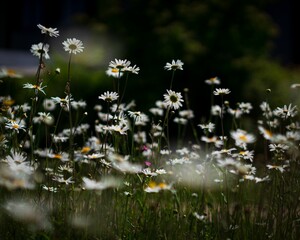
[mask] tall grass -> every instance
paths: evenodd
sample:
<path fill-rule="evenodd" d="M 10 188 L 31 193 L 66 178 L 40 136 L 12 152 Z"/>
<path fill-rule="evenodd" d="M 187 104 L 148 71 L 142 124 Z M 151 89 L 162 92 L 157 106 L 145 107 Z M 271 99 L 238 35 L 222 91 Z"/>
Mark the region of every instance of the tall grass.
<path fill-rule="evenodd" d="M 211 90 L 211 112 L 203 122 L 198 122 L 189 104 L 188 89 L 183 90 L 183 95 L 173 87 L 177 71 L 184 71 L 183 62 L 173 60 L 165 65 L 165 70 L 170 71 L 170 86 L 163 98 L 156 101 L 148 113 L 140 112 L 135 102 L 123 102 L 126 86 L 120 83 L 139 73 L 140 69 L 127 60 L 115 59 L 108 64 L 107 74 L 112 80 L 114 89 L 100 94 L 94 107 L 97 117 L 93 126 L 84 122 L 88 114 L 85 110 L 88 103 L 82 100 L 76 100 L 71 91 L 71 83 L 77 79 L 71 75 L 74 64 L 70 61 L 83 51 L 83 43 L 76 39 L 68 39 L 64 44 L 64 49 L 69 53 L 68 74 L 64 96 L 47 96 L 45 84 L 49 71 L 59 74 L 60 70 L 47 69 L 48 42 L 32 47 L 32 52 L 40 59 L 34 84 L 26 83 L 20 91 L 20 95 L 32 90 L 26 103 L 15 103 L 9 92 L 0 97 L 1 108 L 0 117 L 0 161 L 0 239 L 298 239 L 300 235 L 299 141 L 300 137 L 297 106 L 292 103 L 273 108 L 264 100 L 259 107 L 261 114 L 250 129 L 245 129 L 248 125 L 244 123 L 254 109 L 251 103 L 242 101 L 236 104 L 228 102 L 232 93 L 229 89 L 216 87 L 222 83 L 217 77 L 205 80 Z M 39 26 L 42 33 L 49 37 L 58 37 L 59 33 L 56 29 Z M 1 77 L 3 81 L 19 76 L 2 68 Z M 185 134 L 189 129 L 191 133 L 188 141 Z"/>

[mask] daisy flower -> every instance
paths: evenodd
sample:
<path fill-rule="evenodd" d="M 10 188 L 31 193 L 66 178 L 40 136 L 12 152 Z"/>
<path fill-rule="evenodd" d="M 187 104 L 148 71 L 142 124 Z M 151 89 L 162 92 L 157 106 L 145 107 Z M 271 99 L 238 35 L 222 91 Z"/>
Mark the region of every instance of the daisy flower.
<path fill-rule="evenodd" d="M 297 110 L 297 106 L 292 106 L 292 104 L 287 105 L 289 106 L 285 105 L 282 108 L 278 107 L 273 111 L 274 115 L 275 115 L 284 119 L 287 119 L 289 117 L 293 117 L 298 113 Z"/>
<path fill-rule="evenodd" d="M 106 71 L 106 74 L 109 76 L 111 76 L 115 78 L 119 78 L 123 76 L 124 73 L 122 72 L 117 68 L 113 68 L 109 67 Z"/>
<path fill-rule="evenodd" d="M 109 66 L 109 67 L 118 69 L 122 71 L 125 67 L 125 69 L 129 67 L 131 63 L 130 61 L 127 61 L 127 59 L 123 60 L 119 59 L 115 59 L 114 61 L 110 61 Z"/>
<path fill-rule="evenodd" d="M 170 90 L 167 90 L 167 94 L 164 94 L 164 103 L 169 107 L 175 109 L 175 110 L 180 108 L 182 105 L 183 100 L 182 97 L 181 93 Z"/>
<path fill-rule="evenodd" d="M 188 123 L 188 120 L 184 118 L 181 118 L 175 117 L 173 121 L 178 124 L 185 125 Z"/>
<path fill-rule="evenodd" d="M 184 117 L 182 118 L 190 119 L 194 118 L 194 114 L 193 110 L 181 110 L 183 111 L 179 111 L 179 116 Z"/>
<path fill-rule="evenodd" d="M 243 112 L 241 113 L 249 114 L 250 112 L 253 108 L 251 104 L 252 103 L 248 103 L 240 102 L 242 103 L 238 103 L 238 108 Z"/>
<path fill-rule="evenodd" d="M 214 92 L 213 90 L 213 94 L 216 95 L 226 95 L 230 93 L 230 90 L 227 88 L 217 88 Z"/>
<path fill-rule="evenodd" d="M 213 132 L 215 128 L 215 124 L 210 122 L 207 124 L 199 124 L 198 126 L 202 129 L 207 131 L 211 133 Z"/>
<path fill-rule="evenodd" d="M 47 111 L 51 111 L 55 110 L 56 106 L 54 100 L 50 99 L 44 99 L 43 104 L 44 109 Z"/>
<path fill-rule="evenodd" d="M 250 134 L 249 135 L 246 131 L 239 129 L 235 130 L 237 131 L 232 131 L 230 132 L 231 136 L 235 141 L 236 146 L 237 146 L 241 147 L 245 149 L 247 144 L 249 143 L 253 143 L 256 140 L 254 135 Z"/>
<path fill-rule="evenodd" d="M 30 50 L 33 55 L 39 57 L 43 56 L 46 59 L 50 59 L 50 57 L 48 53 L 49 51 L 49 45 L 47 44 L 40 43 L 38 44 L 34 44 L 32 45 Z"/>
<path fill-rule="evenodd" d="M 23 85 L 23 88 L 35 89 L 35 91 L 36 95 L 38 91 L 40 91 L 44 94 L 46 95 L 45 91 L 43 89 L 47 86 L 43 86 L 42 88 L 42 83 L 39 85 L 35 85 L 27 83 Z"/>
<path fill-rule="evenodd" d="M 143 121 L 144 114 L 142 112 L 138 111 L 132 112 L 134 111 L 128 111 L 128 115 L 132 118 L 134 118 L 135 121 Z"/>
<path fill-rule="evenodd" d="M 6 77 L 13 78 L 22 78 L 22 75 L 17 73 L 12 69 L 3 68 L 1 69 L 0 70 L 0 78 Z"/>
<path fill-rule="evenodd" d="M 49 114 L 51 113 L 39 112 L 38 113 L 39 116 L 38 117 L 34 117 L 33 120 L 36 123 L 42 123 L 42 122 L 48 125 L 52 125 L 54 122 L 54 118 Z"/>
<path fill-rule="evenodd" d="M 176 63 L 175 60 L 172 60 L 172 63 L 166 63 L 166 64 L 164 68 L 164 69 L 168 70 L 172 70 L 174 71 L 178 69 L 179 70 L 183 70 L 182 66 L 185 64 L 180 60 L 176 60 Z"/>
<path fill-rule="evenodd" d="M 41 31 L 42 34 L 46 34 L 50 36 L 51 37 L 58 37 L 59 35 L 59 30 L 58 32 L 57 28 L 47 28 L 40 24 L 38 24 L 37 27 L 42 30 Z"/>
<path fill-rule="evenodd" d="M 72 38 L 68 38 L 67 40 L 62 43 L 64 47 L 64 50 L 67 52 L 75 54 L 83 52 L 83 48 L 84 49 L 82 41 L 75 38 L 71 39 Z"/>
<path fill-rule="evenodd" d="M 206 84 L 211 85 L 219 85 L 221 83 L 219 78 L 217 77 L 214 77 L 210 78 L 206 80 L 205 81 Z"/>
<path fill-rule="evenodd" d="M 97 181 L 90 179 L 86 177 L 84 177 L 82 178 L 83 182 L 83 187 L 88 190 L 103 190 L 109 188 L 115 188 L 120 186 L 121 184 L 121 182 L 117 179 L 111 178 L 107 178 L 100 180 L 102 181 Z"/>
<path fill-rule="evenodd" d="M 25 131 L 25 125 L 24 125 L 20 123 L 18 123 L 14 120 L 10 120 L 9 122 L 5 124 L 5 128 L 14 130 L 14 132 L 15 130 L 18 134 L 20 129 L 21 130 Z"/>
<path fill-rule="evenodd" d="M 98 98 L 103 100 L 107 102 L 112 102 L 118 99 L 119 96 L 118 95 L 116 92 L 110 92 L 108 91 L 106 92 L 98 97 Z"/>
<path fill-rule="evenodd" d="M 69 96 L 66 96 L 66 98 L 55 97 L 51 97 L 51 98 L 55 104 L 60 104 L 60 105 L 64 110 L 68 111 L 69 109 Z M 71 97 L 70 102 L 74 100 Z"/>
<path fill-rule="evenodd" d="M 138 73 L 140 69 L 140 68 L 135 65 L 133 67 L 131 66 L 126 67 L 121 70 L 125 72 L 130 72 L 134 74 L 138 74 Z"/>

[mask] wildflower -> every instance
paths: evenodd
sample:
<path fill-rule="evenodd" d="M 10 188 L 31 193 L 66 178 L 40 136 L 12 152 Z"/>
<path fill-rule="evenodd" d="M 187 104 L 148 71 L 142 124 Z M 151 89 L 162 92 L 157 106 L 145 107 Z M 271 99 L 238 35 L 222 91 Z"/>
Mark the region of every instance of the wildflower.
<path fill-rule="evenodd" d="M 87 105 L 87 103 L 85 101 L 81 100 L 77 101 L 72 101 L 71 104 L 72 108 L 75 108 L 73 109 L 78 110 L 80 108 L 84 109 Z"/>
<path fill-rule="evenodd" d="M 294 83 L 296 84 L 293 84 L 289 87 L 294 88 L 300 88 L 300 84 L 298 83 Z"/>
<path fill-rule="evenodd" d="M 112 167 L 124 173 L 139 173 L 142 171 L 142 167 L 141 165 L 132 163 L 128 161 L 129 157 L 130 156 L 122 156 L 118 154 L 114 154 L 110 153 L 112 154 L 108 154 L 108 158 L 111 162 L 112 163 Z"/>
<path fill-rule="evenodd" d="M 246 160 L 250 160 L 252 163 L 254 155 L 254 151 L 250 151 L 246 150 L 247 151 L 240 151 L 239 153 L 235 154 L 233 154 L 233 157 L 241 158 Z"/>
<path fill-rule="evenodd" d="M 22 75 L 15 72 L 13 69 L 1 68 L 0 71 L 0 78 L 8 77 L 11 78 L 22 78 Z"/>
<path fill-rule="evenodd" d="M 42 189 L 43 189 L 47 191 L 56 193 L 58 190 L 56 187 L 47 187 L 46 185 L 42 185 Z"/>
<path fill-rule="evenodd" d="M 228 108 L 227 110 L 230 115 L 231 115 L 235 118 L 240 118 L 241 117 L 243 113 L 241 109 L 237 108 L 237 109 Z"/>
<path fill-rule="evenodd" d="M 263 112 L 263 116 L 267 118 L 268 118 L 272 117 L 273 113 L 268 103 L 266 102 L 262 102 L 260 105 L 260 107 Z"/>
<path fill-rule="evenodd" d="M 206 215 L 201 215 L 196 212 L 192 212 L 194 213 L 192 215 L 197 219 L 201 221 L 203 221 L 207 218 Z"/>
<path fill-rule="evenodd" d="M 109 66 L 110 67 L 114 69 L 119 69 L 117 70 L 121 71 L 125 68 L 128 68 L 130 66 L 131 62 L 129 61 L 126 60 L 128 59 L 123 60 L 119 59 L 115 59 L 114 61 L 110 61 Z"/>
<path fill-rule="evenodd" d="M 58 32 L 57 28 L 47 28 L 40 24 L 38 24 L 37 27 L 42 30 L 41 31 L 42 34 L 46 34 L 50 36 L 51 37 L 58 37 L 59 35 L 59 30 Z"/>
<path fill-rule="evenodd" d="M 176 63 L 175 60 L 172 60 L 172 63 L 166 63 L 165 67 L 164 68 L 164 69 L 169 70 L 174 70 L 172 71 L 179 70 L 183 70 L 182 66 L 185 64 L 180 60 L 176 60 Z"/>
<path fill-rule="evenodd" d="M 126 135 L 127 134 L 127 130 L 129 130 L 128 126 L 126 125 L 110 125 L 112 126 L 107 126 L 103 127 L 104 130 L 108 130 L 110 132 L 114 132 L 118 133 L 122 135 Z"/>
<path fill-rule="evenodd" d="M 203 136 L 202 135 L 201 140 L 207 143 L 214 143 L 216 147 L 219 147 L 223 145 L 223 141 L 219 139 L 215 136 L 209 137 Z"/>
<path fill-rule="evenodd" d="M 5 128 L 14 130 L 15 131 L 18 133 L 19 133 L 19 130 L 27 131 L 25 129 L 25 125 L 21 124 L 22 123 L 18 123 L 14 120 L 9 120 L 9 122 L 5 124 Z"/>
<path fill-rule="evenodd" d="M 284 172 L 286 167 L 288 167 L 288 165 L 281 165 L 283 166 L 275 165 L 269 165 L 269 164 L 265 166 L 269 169 L 274 169 L 280 171 L 282 174 Z"/>
<path fill-rule="evenodd" d="M 74 99 L 70 98 L 70 100 L 69 100 L 69 96 L 66 96 L 66 98 L 55 97 L 51 97 L 51 98 L 54 102 L 56 104 L 60 104 L 60 105 L 64 110 L 69 111 L 69 101 L 73 101 L 72 100 Z"/>
<path fill-rule="evenodd" d="M 230 90 L 227 88 L 217 88 L 214 92 L 213 90 L 213 94 L 216 95 L 226 95 L 230 93 Z"/>
<path fill-rule="evenodd" d="M 170 109 L 174 108 L 175 110 L 180 108 L 182 105 L 183 100 L 182 97 L 181 93 L 176 93 L 176 92 L 171 90 L 167 90 L 167 94 L 164 94 L 164 101 L 168 107 L 172 108 Z"/>
<path fill-rule="evenodd" d="M 249 143 L 253 143 L 256 140 L 254 135 L 250 134 L 249 135 L 246 131 L 239 129 L 235 130 L 237 131 L 232 131 L 230 132 L 231 136 L 235 141 L 236 146 L 237 146 L 241 147 L 245 149 L 247 144 Z"/>
<path fill-rule="evenodd" d="M 155 104 L 158 108 L 162 109 L 166 109 L 167 108 L 167 104 L 164 102 L 160 100 L 159 100 L 155 102 Z"/>
<path fill-rule="evenodd" d="M 43 104 L 44 109 L 47 111 L 51 111 L 55 110 L 56 107 L 55 102 L 53 99 L 44 99 Z"/>
<path fill-rule="evenodd" d="M 49 114 L 51 113 L 39 112 L 38 113 L 39 116 L 38 117 L 34 117 L 33 120 L 36 123 L 40 123 L 42 122 L 48 125 L 52 125 L 54 122 L 54 118 Z"/>
<path fill-rule="evenodd" d="M 74 183 L 73 179 L 72 181 L 72 176 L 66 179 L 63 178 L 65 177 L 57 176 L 53 176 L 52 180 L 57 181 L 55 182 L 63 183 L 67 185 Z"/>
<path fill-rule="evenodd" d="M 162 190 L 171 190 L 172 186 L 171 184 L 169 185 L 167 185 L 167 184 L 163 182 L 159 183 L 153 182 L 155 181 L 150 181 L 148 185 L 144 190 L 145 192 L 152 193 L 156 193 L 161 191 Z"/>
<path fill-rule="evenodd" d="M 120 186 L 121 184 L 120 180 L 115 178 L 109 177 L 107 177 L 101 180 L 102 181 L 97 181 L 89 179 L 89 178 L 84 177 L 82 178 L 83 182 L 83 187 L 88 190 L 102 190 L 110 188 L 116 188 Z"/>
<path fill-rule="evenodd" d="M 182 125 L 186 125 L 188 122 L 188 120 L 184 118 L 181 118 L 175 117 L 173 121 L 178 124 Z"/>
<path fill-rule="evenodd" d="M 179 111 L 179 116 L 183 117 L 187 119 L 191 119 L 195 117 L 194 116 L 193 110 L 181 110 L 183 111 Z"/>
<path fill-rule="evenodd" d="M 237 168 L 240 164 L 241 163 L 237 161 L 232 158 L 224 158 L 226 159 L 221 159 L 217 160 L 218 166 L 223 167 L 232 167 Z"/>
<path fill-rule="evenodd" d="M 164 113 L 163 109 L 159 108 L 150 108 L 149 111 L 154 115 L 159 116 L 163 116 L 163 111 Z"/>
<path fill-rule="evenodd" d="M 35 90 L 35 94 L 37 94 L 38 91 L 40 91 L 44 94 L 46 95 L 45 91 L 43 89 L 47 86 L 43 86 L 42 88 L 42 83 L 39 85 L 35 85 L 27 83 L 23 85 L 23 89 L 24 88 L 34 89 Z"/>
<path fill-rule="evenodd" d="M 33 55 L 39 57 L 39 59 L 42 55 L 45 59 L 50 59 L 50 57 L 48 53 L 49 51 L 49 45 L 47 44 L 40 43 L 38 44 L 34 44 L 32 45 L 30 50 Z"/>
<path fill-rule="evenodd" d="M 213 132 L 215 128 L 215 124 L 210 122 L 207 124 L 199 124 L 198 126 L 202 129 L 208 131 L 210 133 L 212 133 Z"/>
<path fill-rule="evenodd" d="M 140 69 L 138 66 L 137 68 L 135 64 L 133 67 L 131 66 L 126 67 L 121 70 L 125 72 L 130 72 L 134 74 L 138 74 L 138 73 Z"/>
<path fill-rule="evenodd" d="M 212 106 L 211 107 L 211 114 L 214 116 L 221 116 L 221 107 L 218 105 L 214 105 Z"/>
<path fill-rule="evenodd" d="M 247 103 L 241 102 L 242 103 L 238 103 L 238 107 L 242 112 L 243 113 L 249 114 L 253 107 L 252 107 L 251 103 Z"/>
<path fill-rule="evenodd" d="M 143 121 L 143 117 L 144 117 L 143 113 L 139 111 L 131 112 L 133 111 L 128 111 L 128 115 L 133 118 L 134 118 L 135 121 Z"/>
<path fill-rule="evenodd" d="M 64 50 L 67 52 L 75 54 L 83 52 L 83 48 L 84 49 L 82 41 L 75 38 L 72 39 L 68 38 L 67 40 L 62 43 L 64 47 Z"/>
<path fill-rule="evenodd" d="M 282 108 L 278 107 L 273 111 L 274 115 L 275 115 L 284 119 L 286 119 L 290 117 L 294 117 L 297 113 L 297 106 L 293 106 L 292 108 L 292 104 L 289 104 L 289 106 L 285 105 Z"/>
<path fill-rule="evenodd" d="M 111 102 L 112 102 L 118 99 L 119 96 L 118 95 L 116 92 L 110 92 L 108 91 L 106 92 L 98 97 L 98 98 L 110 103 Z"/>
<path fill-rule="evenodd" d="M 286 152 L 289 148 L 289 146 L 285 144 L 280 144 L 281 143 L 277 144 L 269 144 L 269 149 L 271 152 L 282 153 Z"/>
<path fill-rule="evenodd" d="M 110 68 L 110 67 L 106 70 L 106 74 L 109 76 L 113 76 L 112 77 L 118 78 L 122 77 L 124 73 L 122 72 L 117 68 Z"/>
<path fill-rule="evenodd" d="M 209 85 L 219 85 L 220 83 L 220 79 L 217 77 L 213 77 L 211 78 L 210 78 L 206 80 L 205 79 L 205 83 L 207 83 Z"/>

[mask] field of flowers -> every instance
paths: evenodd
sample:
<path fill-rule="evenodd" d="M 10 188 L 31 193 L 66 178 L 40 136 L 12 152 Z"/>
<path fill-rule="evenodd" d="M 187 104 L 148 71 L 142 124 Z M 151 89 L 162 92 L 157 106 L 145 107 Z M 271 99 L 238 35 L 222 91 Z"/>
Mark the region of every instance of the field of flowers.
<path fill-rule="evenodd" d="M 93 108 L 97 115 L 93 125 L 85 123 L 87 102 L 75 99 L 72 94 L 72 81 L 76 81 L 76 76 L 72 76 L 73 59 L 87 48 L 81 41 L 75 38 L 66 39 L 61 45 L 69 56 L 67 77 L 63 96 L 47 96 L 47 82 L 48 71 L 60 75 L 60 69 L 48 69 L 49 49 L 48 39 L 59 37 L 59 31 L 55 28 L 47 28 L 39 24 L 38 28 L 45 38 L 44 42 L 32 45 L 31 53 L 39 59 L 35 79 L 19 87 L 20 94 L 29 93 L 28 102 L 17 103 L 8 92 L 0 96 L 0 239 L 175 239 L 300 239 L 300 183 L 299 152 L 300 128 L 297 105 L 289 103 L 283 106 L 271 107 L 267 98 L 261 101 L 259 108 L 260 116 L 252 125 L 244 121 L 254 108 L 250 102 L 229 103 L 228 99 L 233 92 L 226 88 L 219 88 L 221 81 L 217 76 L 204 80 L 211 93 L 211 112 L 201 123 L 197 120 L 189 104 L 189 89 L 177 90 L 172 88 L 178 71 L 184 71 L 184 63 L 180 60 L 173 60 L 162 67 L 170 73 L 170 86 L 160 100 L 156 101 L 147 113 L 138 110 L 134 100 L 128 103 L 123 101 L 126 91 L 126 84 L 131 75 L 139 73 L 141 69 L 126 59 L 115 59 L 108 63 L 107 76 L 112 78 L 114 91 L 104 91 L 98 98 Z M 3 68 L 0 73 L 1 81 L 22 77 L 11 70 Z M 293 84 L 290 91 L 296 91 L 300 84 Z M 188 129 L 191 133 L 190 140 L 184 140 Z M 271 94 L 268 88 L 266 96 Z"/>

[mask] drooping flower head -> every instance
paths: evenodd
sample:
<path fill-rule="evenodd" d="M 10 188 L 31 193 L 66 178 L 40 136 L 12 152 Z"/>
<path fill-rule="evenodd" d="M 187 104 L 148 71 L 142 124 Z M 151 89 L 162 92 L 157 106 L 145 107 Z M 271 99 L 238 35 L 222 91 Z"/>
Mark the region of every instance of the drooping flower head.
<path fill-rule="evenodd" d="M 70 53 L 71 55 L 71 53 L 75 54 L 83 52 L 83 48 L 84 49 L 82 41 L 75 38 L 68 38 L 67 40 L 62 43 L 64 47 L 64 50 Z"/>
<path fill-rule="evenodd" d="M 38 24 L 37 27 L 42 30 L 41 31 L 42 34 L 46 34 L 50 36 L 51 37 L 58 37 L 59 35 L 59 30 L 58 32 L 57 28 L 47 28 L 40 24 Z"/>
<path fill-rule="evenodd" d="M 167 90 L 167 94 L 164 94 L 164 103 L 171 109 L 179 109 L 182 105 L 183 100 L 182 97 L 181 93 L 170 90 Z"/>

